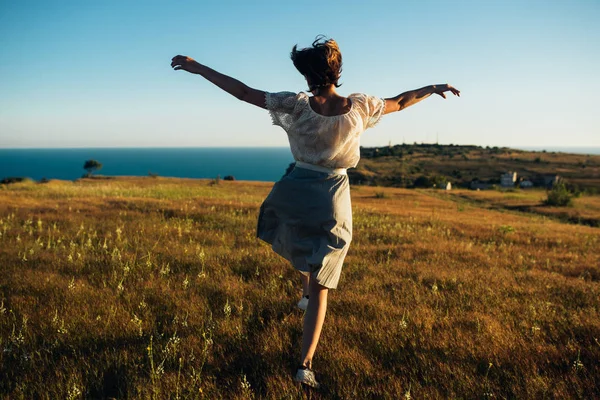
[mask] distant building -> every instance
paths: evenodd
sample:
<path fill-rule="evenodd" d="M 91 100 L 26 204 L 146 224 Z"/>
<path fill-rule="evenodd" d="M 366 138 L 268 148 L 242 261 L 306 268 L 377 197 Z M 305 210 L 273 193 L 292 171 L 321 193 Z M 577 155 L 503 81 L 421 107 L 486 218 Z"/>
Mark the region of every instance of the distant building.
<path fill-rule="evenodd" d="M 502 187 L 514 187 L 515 183 L 517 179 L 517 173 L 515 172 L 509 171 L 508 173 L 502 174 L 500 179 L 500 183 Z"/>
<path fill-rule="evenodd" d="M 520 187 L 525 189 L 526 188 L 530 188 L 534 186 L 533 182 L 529 180 L 522 180 L 519 185 Z"/>
<path fill-rule="evenodd" d="M 551 174 L 553 175 L 548 174 L 546 175 L 539 175 L 532 179 L 533 182 L 535 186 L 538 186 L 547 188 L 551 188 L 561 180 L 560 176 L 559 175 Z"/>
<path fill-rule="evenodd" d="M 559 179 L 561 179 L 559 175 L 546 175 L 548 176 L 544 176 L 544 178 L 545 186 L 551 188 L 561 180 Z"/>

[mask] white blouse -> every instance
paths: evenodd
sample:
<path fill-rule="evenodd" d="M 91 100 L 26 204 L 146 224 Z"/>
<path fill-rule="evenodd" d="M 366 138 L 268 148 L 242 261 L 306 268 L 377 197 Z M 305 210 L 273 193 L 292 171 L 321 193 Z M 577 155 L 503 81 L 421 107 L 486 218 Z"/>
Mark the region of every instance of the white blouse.
<path fill-rule="evenodd" d="M 309 104 L 309 96 L 303 92 L 298 93 L 286 92 L 272 93 L 266 92 L 266 106 L 272 118 L 273 124 L 282 127 L 287 133 L 292 154 L 295 160 L 329 168 L 351 168 L 356 166 L 360 158 L 360 143 L 359 139 L 362 132 L 378 123 L 385 109 L 385 100 L 359 93 L 348 96 L 351 102 L 351 109 L 347 113 L 334 116 L 324 116 L 315 112 Z"/>

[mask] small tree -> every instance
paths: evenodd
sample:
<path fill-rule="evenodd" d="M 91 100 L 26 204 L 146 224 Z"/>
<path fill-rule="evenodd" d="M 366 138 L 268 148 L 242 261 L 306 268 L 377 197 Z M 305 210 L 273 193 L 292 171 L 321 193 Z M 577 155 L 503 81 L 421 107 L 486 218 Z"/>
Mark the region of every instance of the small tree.
<path fill-rule="evenodd" d="M 573 195 L 568 189 L 564 183 L 560 182 L 555 184 L 549 192 L 548 190 L 547 198 L 544 203 L 547 205 L 554 206 L 564 207 L 572 205 L 572 201 Z"/>
<path fill-rule="evenodd" d="M 85 162 L 83 168 L 87 171 L 87 175 L 90 176 L 96 171 L 101 169 L 103 165 L 101 163 L 96 160 L 90 159 Z"/>
<path fill-rule="evenodd" d="M 434 185 L 433 184 L 432 180 L 428 177 L 423 175 L 421 175 L 414 180 L 413 185 L 416 188 L 430 188 Z"/>

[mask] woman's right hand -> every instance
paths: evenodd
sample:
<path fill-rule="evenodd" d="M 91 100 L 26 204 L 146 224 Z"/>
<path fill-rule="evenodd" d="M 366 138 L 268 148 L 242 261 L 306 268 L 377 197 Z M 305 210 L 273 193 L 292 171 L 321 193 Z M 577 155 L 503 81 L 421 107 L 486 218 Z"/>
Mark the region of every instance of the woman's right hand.
<path fill-rule="evenodd" d="M 200 64 L 190 57 L 185 56 L 181 55 L 178 55 L 172 58 L 171 67 L 175 70 L 184 70 L 191 73 L 199 73 L 199 68 Z"/>

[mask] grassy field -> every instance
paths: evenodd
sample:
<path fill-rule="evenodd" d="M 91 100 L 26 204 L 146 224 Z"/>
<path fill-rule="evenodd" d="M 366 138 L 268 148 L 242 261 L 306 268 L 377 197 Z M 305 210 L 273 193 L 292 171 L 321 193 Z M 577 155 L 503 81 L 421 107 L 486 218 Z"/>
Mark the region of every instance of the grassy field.
<path fill-rule="evenodd" d="M 600 398 L 600 228 L 565 222 L 551 214 L 564 211 L 546 207 L 544 216 L 521 207 L 539 205 L 539 192 L 515 193 L 483 192 L 442 192 L 373 187 L 353 187 L 354 239 L 338 290 L 330 293 L 330 306 L 314 365 L 324 387 L 319 393 L 306 393 L 290 380 L 300 355 L 302 312 L 294 307 L 300 296 L 299 274 L 254 236 L 258 208 L 272 184 L 152 178 L 122 178 L 118 179 L 0 185 L 0 398 L 13 399 L 138 398 L 142 399 L 295 398 L 358 399 L 532 398 L 585 399 Z M 600 218 L 597 196 L 577 198 L 572 210 L 586 212 L 586 218 Z"/>
<path fill-rule="evenodd" d="M 572 207 L 552 207 L 545 204 L 548 193 L 544 190 L 526 190 L 514 189 L 508 191 L 486 190 L 488 191 L 455 190 L 448 192 L 439 192 L 443 195 L 460 203 L 468 203 L 490 209 L 513 211 L 518 211 L 535 215 L 546 216 L 566 222 L 596 227 L 600 227 L 600 196 L 594 195 L 583 195 L 575 199 Z"/>

